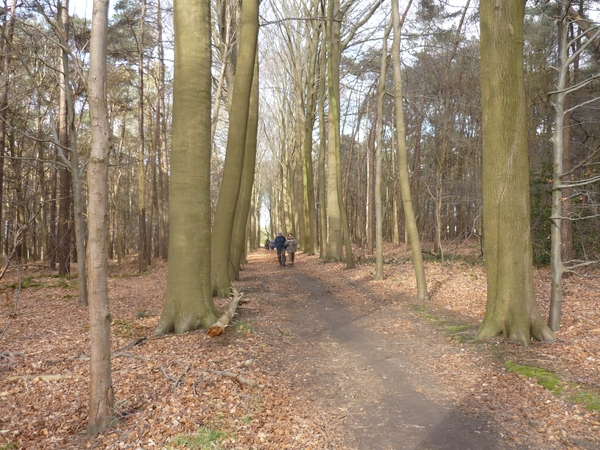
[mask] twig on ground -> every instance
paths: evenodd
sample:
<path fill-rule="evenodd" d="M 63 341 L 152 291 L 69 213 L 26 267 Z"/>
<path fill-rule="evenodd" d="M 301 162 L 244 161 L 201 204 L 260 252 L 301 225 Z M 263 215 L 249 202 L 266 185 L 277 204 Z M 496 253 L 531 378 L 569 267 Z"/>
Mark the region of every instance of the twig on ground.
<path fill-rule="evenodd" d="M 324 429 L 320 428 L 319 427 L 319 431 L 323 434 L 325 441 L 325 448 L 328 449 L 330 448 L 329 439 L 327 432 Z"/>
<path fill-rule="evenodd" d="M 185 367 L 184 368 L 183 364 L 177 361 L 171 361 L 167 366 L 167 370 L 171 365 L 176 364 L 183 368 L 183 372 L 176 378 L 172 377 L 171 376 L 167 374 L 166 369 L 160 365 L 160 369 L 165 377 L 169 380 L 173 382 L 173 389 L 176 389 L 177 387 L 180 383 L 183 376 L 188 372 L 191 367 L 191 364 Z"/>
<path fill-rule="evenodd" d="M 241 385 L 252 386 L 256 386 L 258 383 L 255 381 L 244 377 L 229 371 L 224 371 L 210 370 L 210 372 L 214 373 L 214 374 L 222 376 L 231 378 L 233 379 Z"/>
<path fill-rule="evenodd" d="M 134 346 L 143 344 L 147 339 L 148 338 L 142 337 L 144 338 L 139 338 L 135 339 L 127 345 L 126 346 L 116 350 L 115 353 L 115 355 Z"/>
<path fill-rule="evenodd" d="M 176 388 L 179 384 L 183 376 L 187 373 L 191 366 L 192 365 L 188 365 L 184 370 L 179 376 L 175 382 L 173 387 Z"/>
<path fill-rule="evenodd" d="M 86 355 L 82 353 L 82 354 L 76 357 L 68 358 L 64 360 L 67 361 L 72 361 L 79 360 L 83 361 L 91 359 Z"/>

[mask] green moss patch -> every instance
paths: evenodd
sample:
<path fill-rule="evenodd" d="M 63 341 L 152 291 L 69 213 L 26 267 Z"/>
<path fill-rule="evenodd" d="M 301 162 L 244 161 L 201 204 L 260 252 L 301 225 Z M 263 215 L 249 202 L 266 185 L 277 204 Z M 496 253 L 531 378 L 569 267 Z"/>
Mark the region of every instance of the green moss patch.
<path fill-rule="evenodd" d="M 581 403 L 585 405 L 586 409 L 593 411 L 600 411 L 600 397 L 592 393 L 584 392 L 577 392 L 572 398 L 573 401 L 577 403 Z"/>
<path fill-rule="evenodd" d="M 527 377 L 535 379 L 540 385 L 557 395 L 562 394 L 562 383 L 559 376 L 544 369 L 530 366 L 516 364 L 511 361 L 506 361 L 505 366 L 510 372 L 517 373 Z"/>
<path fill-rule="evenodd" d="M 222 448 L 221 444 L 228 436 L 228 434 L 222 431 L 206 427 L 201 427 L 196 433 L 188 435 L 183 435 L 177 436 L 172 440 L 170 448 L 182 448 L 198 450 L 213 450 Z"/>

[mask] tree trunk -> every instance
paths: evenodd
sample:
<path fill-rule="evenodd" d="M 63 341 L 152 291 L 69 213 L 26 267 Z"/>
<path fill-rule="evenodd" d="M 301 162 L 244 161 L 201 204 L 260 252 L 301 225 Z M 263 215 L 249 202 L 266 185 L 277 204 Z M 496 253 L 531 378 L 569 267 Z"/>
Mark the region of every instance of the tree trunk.
<path fill-rule="evenodd" d="M 69 145 L 70 160 L 65 157 L 63 162 L 69 169 L 73 186 L 73 196 L 75 235 L 75 239 L 77 255 L 79 302 L 81 306 L 88 306 L 86 249 L 85 240 L 84 201 L 82 184 L 79 166 L 77 139 L 77 133 L 75 127 L 73 97 L 71 89 L 69 70 L 68 40 L 68 0 L 63 0 L 59 12 L 60 40 L 62 47 L 62 71 L 64 78 L 64 86 L 66 98 Z"/>
<path fill-rule="evenodd" d="M 57 246 L 57 261 L 59 265 L 59 276 L 65 276 L 70 274 L 71 250 L 71 241 L 70 222 L 72 206 L 71 181 L 71 173 L 69 169 L 71 165 L 69 138 L 68 99 L 68 84 L 67 73 L 62 69 L 63 63 L 63 52 L 61 49 L 61 69 L 58 73 L 60 89 L 58 125 L 58 136 L 59 144 L 58 153 L 61 157 L 61 163 L 59 171 L 59 208 Z"/>
<path fill-rule="evenodd" d="M 103 431 L 110 426 L 113 419 L 114 403 L 114 394 L 111 375 L 110 336 L 110 316 L 108 298 L 108 262 L 107 239 L 108 189 L 108 159 L 111 132 L 109 127 L 105 88 L 107 80 L 107 64 L 108 0 L 97 0 L 94 2 L 90 48 L 89 92 L 90 120 L 92 132 L 92 145 L 88 171 L 89 207 L 88 211 L 90 274 L 89 280 L 90 350 L 90 387 L 88 433 L 93 434 Z"/>
<path fill-rule="evenodd" d="M 208 328 L 216 321 L 219 315 L 213 301 L 211 285 L 211 239 L 210 168 L 211 146 L 210 142 L 211 122 L 211 24 L 209 0 L 174 0 L 175 47 L 174 54 L 173 130 L 169 197 L 169 261 L 165 305 L 154 335 L 161 335 L 171 332 L 182 333 L 203 327 Z"/>
<path fill-rule="evenodd" d="M 569 95 L 567 91 L 569 80 L 568 41 L 568 19 L 565 12 L 569 7 L 569 1 L 562 1 L 559 8 L 560 18 L 557 22 L 559 39 L 558 46 L 558 69 L 557 92 L 554 102 L 555 118 L 554 132 L 552 137 L 553 149 L 553 180 L 551 222 L 551 295 L 548 325 L 552 331 L 559 331 L 562 311 L 562 280 L 565 269 L 563 263 L 563 224 L 569 221 L 563 221 L 563 189 L 559 186 L 563 185 L 564 161 L 564 154 L 566 123 L 565 106 Z"/>
<path fill-rule="evenodd" d="M 233 224 L 239 193 L 242 173 L 248 121 L 250 99 L 258 32 L 258 0 L 249 0 L 243 5 L 241 32 L 235 78 L 225 161 L 222 180 L 213 225 L 211 267 L 213 292 L 220 297 L 228 297 L 231 289 L 230 285 L 229 268 L 231 263 L 230 254 Z"/>
<path fill-rule="evenodd" d="M 303 147 L 303 160 L 304 166 L 303 175 L 305 219 L 305 233 L 303 247 L 310 256 L 316 253 L 318 244 L 317 233 L 317 214 L 315 204 L 315 195 L 312 153 L 314 124 L 315 120 L 315 103 L 316 97 L 315 74 L 317 66 L 317 58 L 319 34 L 319 29 L 315 26 L 313 36 L 309 48 L 310 54 L 309 71 L 306 85 L 307 91 L 307 102 L 306 106 Z"/>
<path fill-rule="evenodd" d="M 168 253 L 168 216 L 167 212 L 168 188 L 168 183 L 167 150 L 167 133 L 166 118 L 165 95 L 165 65 L 164 48 L 162 26 L 162 8 L 160 0 L 157 0 L 157 7 L 158 61 L 159 68 L 158 83 L 157 122 L 157 128 L 159 132 L 159 139 L 157 162 L 157 172 L 158 179 L 157 183 L 158 209 L 158 237 L 159 257 L 166 260 Z"/>
<path fill-rule="evenodd" d="M 383 34 L 382 48 L 377 101 L 377 118 L 375 168 L 375 190 L 376 234 L 376 267 L 375 280 L 383 280 L 384 276 L 383 269 L 383 214 L 381 189 L 382 177 L 382 152 L 383 120 L 383 102 L 385 94 L 388 48 L 388 37 L 391 30 L 392 21 Z"/>
<path fill-rule="evenodd" d="M 329 0 L 328 16 L 330 20 L 327 27 L 327 73 L 329 108 L 328 122 L 327 181 L 327 214 L 328 222 L 327 261 L 341 261 L 343 256 L 342 251 L 342 227 L 340 203 L 338 199 L 337 176 L 339 171 L 337 154 L 340 143 L 340 117 L 339 94 L 340 36 L 339 9 L 339 0 Z"/>
<path fill-rule="evenodd" d="M 406 227 L 411 247 L 417 285 L 417 298 L 421 301 L 428 299 L 424 266 L 422 256 L 420 240 L 411 198 L 405 128 L 402 95 L 402 84 L 400 58 L 400 19 L 397 0 L 392 0 L 393 41 L 392 48 L 392 58 L 394 78 L 394 98 L 396 121 L 397 147 L 401 194 L 405 216 Z"/>
<path fill-rule="evenodd" d="M 4 16 L 8 21 L 5 26 L 5 38 L 0 40 L 0 54 L 3 55 L 2 60 L 2 81 L 0 84 L 1 89 L 0 94 L 0 199 L 3 199 L 4 192 L 3 188 L 4 184 L 4 173 L 6 150 L 7 136 L 6 129 L 8 105 L 8 93 L 10 81 L 10 77 L 11 51 L 6 51 L 12 44 L 14 35 L 15 13 L 17 0 L 13 0 L 10 9 L 10 18 L 5 14 Z M 0 249 L 4 248 L 3 244 L 7 244 L 9 240 L 5 236 L 3 214 L 3 202 L 0 202 L 0 223 L 2 231 L 0 234 Z M 5 251 L 6 255 L 9 252 Z"/>
<path fill-rule="evenodd" d="M 325 31 L 321 33 L 322 39 L 322 43 L 320 51 L 319 70 L 319 104 L 318 108 L 319 120 L 319 142 L 318 165 L 318 200 L 319 208 L 318 212 L 319 228 L 319 256 L 322 260 L 326 258 L 328 245 L 327 243 L 328 235 L 328 228 L 326 196 L 326 176 L 325 163 L 327 152 L 325 110 L 325 106 L 327 79 L 327 61 L 325 48 L 328 32 Z M 324 25 L 326 30 L 330 25 Z"/>
<path fill-rule="evenodd" d="M 147 248 L 146 211 L 146 177 L 144 161 L 145 157 L 144 102 L 144 29 L 146 9 L 146 1 L 142 0 L 142 11 L 140 21 L 140 34 L 138 38 L 138 159 L 138 245 L 139 254 L 138 267 L 139 273 L 143 273 L 147 270 L 147 266 L 149 262 L 149 249 Z"/>
<path fill-rule="evenodd" d="M 554 334 L 544 322 L 539 312 L 534 293 L 532 246 L 530 231 L 529 171 L 527 147 L 526 111 L 523 66 L 523 24 L 525 0 L 499 0 L 495 2 L 484 1 L 480 3 L 481 36 L 481 80 L 483 127 L 483 178 L 485 248 L 487 279 L 487 301 L 485 317 L 477 335 L 479 341 L 502 334 L 509 340 L 529 345 L 532 337 L 539 340 L 555 340 Z"/>
<path fill-rule="evenodd" d="M 252 84 L 252 90 L 249 107 L 248 132 L 246 136 L 242 177 L 233 228 L 231 250 L 231 255 L 232 261 L 230 279 L 238 279 L 242 257 L 247 240 L 253 240 L 253 235 L 246 233 L 246 231 L 252 198 L 254 181 L 257 143 L 259 101 L 259 90 L 258 80 L 259 76 L 258 57 L 256 55 L 254 74 Z"/>

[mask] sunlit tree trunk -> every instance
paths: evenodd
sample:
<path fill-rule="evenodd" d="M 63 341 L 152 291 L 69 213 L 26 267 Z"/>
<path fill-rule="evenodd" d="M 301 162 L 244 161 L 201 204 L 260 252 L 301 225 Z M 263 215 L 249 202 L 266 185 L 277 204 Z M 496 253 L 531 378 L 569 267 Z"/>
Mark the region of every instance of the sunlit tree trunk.
<path fill-rule="evenodd" d="M 241 30 L 230 117 L 230 121 L 225 162 L 223 170 L 223 176 L 213 224 L 212 247 L 212 262 L 211 266 L 213 291 L 217 296 L 228 297 L 231 291 L 229 271 L 231 260 L 230 254 L 233 224 L 239 194 L 244 158 L 249 111 L 250 98 L 258 33 L 258 0 L 248 0 L 243 4 Z"/>
<path fill-rule="evenodd" d="M 258 57 L 256 57 L 249 108 L 248 129 L 244 154 L 243 168 L 239 194 L 233 228 L 231 250 L 231 257 L 232 261 L 230 278 L 235 279 L 239 276 L 239 272 L 246 242 L 254 241 L 252 233 L 254 226 L 250 227 L 251 233 L 247 233 L 247 227 L 252 198 L 254 180 L 257 145 L 259 96 L 258 87 L 258 80 L 259 76 Z"/>
<path fill-rule="evenodd" d="M 529 345 L 532 338 L 540 340 L 555 340 L 554 335 L 540 315 L 535 297 L 533 278 L 533 263 L 530 227 L 529 172 L 527 145 L 526 95 L 524 85 L 523 62 L 523 25 L 525 0 L 499 0 L 495 2 L 485 1 L 480 2 L 481 42 L 481 81 L 483 124 L 483 186 L 485 249 L 487 277 L 487 301 L 485 317 L 477 335 L 478 341 L 502 334 L 509 340 Z"/>
<path fill-rule="evenodd" d="M 327 229 L 328 233 L 327 244 L 327 254 L 326 259 L 330 261 L 341 261 L 343 256 L 342 251 L 342 228 L 340 202 L 338 198 L 337 179 L 338 172 L 341 170 L 338 166 L 337 150 L 340 145 L 340 134 L 339 75 L 340 41 L 339 6 L 339 0 L 329 0 L 329 10 L 328 15 L 330 19 L 327 28 L 327 73 L 329 108 L 328 121 L 327 172 Z"/>
<path fill-rule="evenodd" d="M 108 297 L 108 254 L 107 247 L 108 217 L 108 157 L 110 145 L 110 132 L 106 99 L 107 62 L 108 0 L 94 0 L 90 46 L 89 92 L 90 120 L 92 135 L 92 146 L 88 169 L 88 183 L 89 197 L 88 222 L 90 273 L 89 281 L 90 351 L 90 386 L 88 432 L 92 434 L 103 431 L 111 425 L 114 408 L 114 394 L 111 375 L 110 332 L 110 317 Z M 85 254 L 78 257 L 84 258 Z"/>
<path fill-rule="evenodd" d="M 156 336 L 171 332 L 182 333 L 211 325 L 218 319 L 218 312 L 213 301 L 211 283 L 211 206 L 210 202 L 211 112 L 211 25 L 209 0 L 174 0 L 175 47 L 174 56 L 173 129 L 169 199 L 169 260 L 165 306 L 155 332 Z"/>
<path fill-rule="evenodd" d="M 406 227 L 411 247 L 417 285 L 417 300 L 427 300 L 428 296 L 419 235 L 411 197 L 409 177 L 408 164 L 402 95 L 402 84 L 400 58 L 400 18 L 397 0 L 392 0 L 393 41 L 392 48 L 392 58 L 394 77 L 394 96 L 398 157 L 400 184 Z"/>

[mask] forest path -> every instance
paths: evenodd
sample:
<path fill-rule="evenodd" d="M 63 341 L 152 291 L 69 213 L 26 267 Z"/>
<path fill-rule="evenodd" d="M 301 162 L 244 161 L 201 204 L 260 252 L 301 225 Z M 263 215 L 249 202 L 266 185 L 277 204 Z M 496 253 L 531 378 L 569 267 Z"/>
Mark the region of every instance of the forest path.
<path fill-rule="evenodd" d="M 443 388 L 436 397 L 435 375 L 427 365 L 427 361 L 458 350 L 447 343 L 444 338 L 431 332 L 431 326 L 397 305 L 371 294 L 365 287 L 347 280 L 337 280 L 331 285 L 318 280 L 303 269 L 303 262 L 308 256 L 298 253 L 295 267 L 277 265 L 275 252 L 264 251 L 252 255 L 245 276 L 253 277 L 262 288 L 262 300 L 278 311 L 276 331 L 270 323 L 271 332 L 279 333 L 283 339 L 273 341 L 281 348 L 273 349 L 278 360 L 271 363 L 296 381 L 297 395 L 309 397 L 314 406 L 342 418 L 348 449 L 504 449 L 512 446 L 488 427 L 486 418 L 467 415 L 444 398 Z M 386 323 L 401 324 L 402 333 L 376 332 L 377 324 Z"/>

